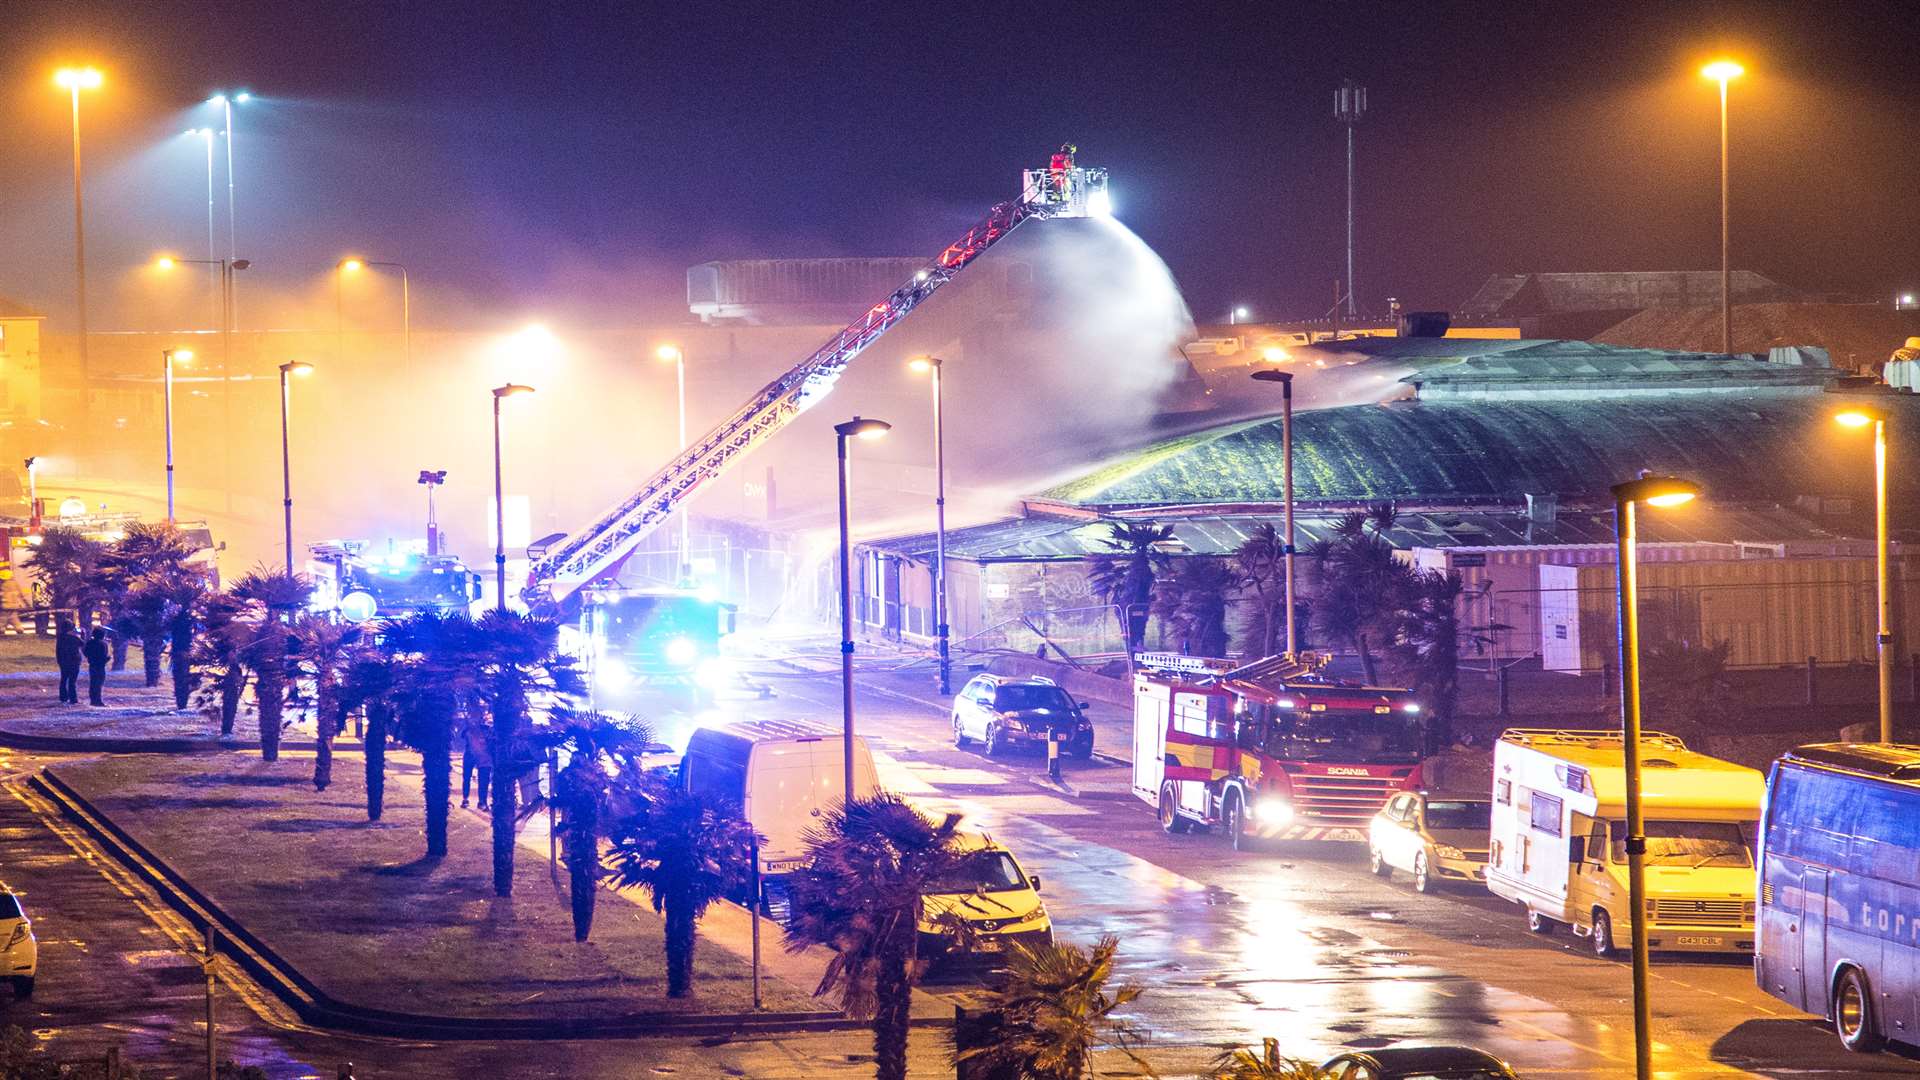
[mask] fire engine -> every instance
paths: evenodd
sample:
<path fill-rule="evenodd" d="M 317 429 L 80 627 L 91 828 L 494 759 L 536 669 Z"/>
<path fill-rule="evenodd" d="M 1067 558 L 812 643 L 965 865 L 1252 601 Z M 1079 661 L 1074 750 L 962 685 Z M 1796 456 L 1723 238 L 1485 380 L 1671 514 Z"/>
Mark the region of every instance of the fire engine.
<path fill-rule="evenodd" d="M 365 541 L 336 540 L 309 545 L 310 559 L 305 570 L 315 586 L 310 606 L 315 611 L 337 613 L 340 618 L 357 623 L 376 618 L 392 618 L 423 611 L 466 611 L 480 595 L 480 577 L 454 555 L 428 553 L 414 545 L 382 555 L 369 552 Z"/>
<path fill-rule="evenodd" d="M 721 654 L 721 641 L 736 630 L 737 607 L 685 589 L 627 589 L 601 586 L 575 595 L 585 598 L 577 626 L 587 646 L 596 704 L 627 702 L 632 694 L 646 687 L 683 689 L 700 701 L 735 678 L 731 666 Z"/>
<path fill-rule="evenodd" d="M 1169 654 L 1142 654 L 1136 658 L 1133 792 L 1157 810 L 1162 827 L 1171 834 L 1218 826 L 1240 850 L 1256 839 L 1365 841 L 1368 821 L 1394 793 L 1420 787 L 1423 735 L 1421 708 L 1409 690 L 1338 681 L 1324 676 L 1326 657 L 1305 653 L 1297 657 L 1282 655 L 1244 664 Z"/>

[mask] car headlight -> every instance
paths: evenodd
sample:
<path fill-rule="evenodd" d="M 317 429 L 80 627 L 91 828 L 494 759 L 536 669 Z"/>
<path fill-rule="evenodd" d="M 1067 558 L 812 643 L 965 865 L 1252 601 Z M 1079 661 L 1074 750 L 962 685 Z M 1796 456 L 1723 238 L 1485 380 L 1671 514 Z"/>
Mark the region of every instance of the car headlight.
<path fill-rule="evenodd" d="M 1453 859 L 1465 859 L 1465 853 L 1459 848 L 1444 844 L 1436 844 L 1435 849 L 1437 855 L 1442 858 Z"/>
<path fill-rule="evenodd" d="M 699 647 L 692 639 L 682 636 L 668 640 L 663 653 L 667 661 L 677 666 L 690 666 L 699 656 Z"/>
<path fill-rule="evenodd" d="M 1015 731 L 1024 731 L 1025 727 L 1024 723 L 1016 717 L 1010 716 L 1002 716 L 1001 722 L 1007 729 Z"/>
<path fill-rule="evenodd" d="M 1272 797 L 1254 802 L 1252 809 L 1254 818 L 1265 823 L 1280 825 L 1288 824 L 1294 817 L 1294 811 L 1289 802 L 1282 799 Z"/>
<path fill-rule="evenodd" d="M 7 948 L 11 948 L 19 944 L 27 938 L 27 925 L 24 921 L 16 925 L 7 944 Z"/>

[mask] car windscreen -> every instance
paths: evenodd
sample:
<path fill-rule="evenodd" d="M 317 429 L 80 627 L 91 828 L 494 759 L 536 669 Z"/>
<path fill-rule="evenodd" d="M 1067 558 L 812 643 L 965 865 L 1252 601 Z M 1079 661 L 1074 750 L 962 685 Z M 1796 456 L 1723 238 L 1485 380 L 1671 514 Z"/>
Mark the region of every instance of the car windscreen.
<path fill-rule="evenodd" d="M 1649 865 L 1692 867 L 1712 866 L 1727 867 L 1748 867 L 1753 864 L 1747 835 L 1739 823 L 1659 820 L 1648 820 L 1645 824 L 1646 838 L 1645 862 Z M 1626 862 L 1626 823 L 1618 820 L 1611 822 L 1611 851 L 1613 862 Z"/>
<path fill-rule="evenodd" d="M 1063 691 L 1055 686 L 1024 684 L 1013 684 L 1000 686 L 994 695 L 994 708 L 1003 711 L 1018 711 L 1045 708 L 1066 710 L 1071 708 L 1071 703 Z"/>
<path fill-rule="evenodd" d="M 1006 891 L 1023 887 L 1025 883 L 1017 865 L 1009 854 L 1003 851 L 986 850 L 969 853 L 952 872 L 936 880 L 928 890 L 929 894 Z"/>
<path fill-rule="evenodd" d="M 17 900 L 12 894 L 0 892 L 0 920 L 16 919 L 23 917 L 22 912 Z"/>
<path fill-rule="evenodd" d="M 1490 829 L 1491 804 L 1487 802 L 1471 801 L 1429 800 L 1425 808 L 1425 821 L 1428 829 L 1485 831 Z"/>

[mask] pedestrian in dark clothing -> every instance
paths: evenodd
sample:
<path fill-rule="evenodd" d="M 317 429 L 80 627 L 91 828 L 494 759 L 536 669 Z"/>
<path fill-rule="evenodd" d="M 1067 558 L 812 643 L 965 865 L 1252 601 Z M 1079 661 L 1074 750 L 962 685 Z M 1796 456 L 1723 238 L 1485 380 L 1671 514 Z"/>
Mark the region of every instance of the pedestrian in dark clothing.
<path fill-rule="evenodd" d="M 84 640 L 72 626 L 62 624 L 56 642 L 56 659 L 59 671 L 59 698 L 62 703 L 79 704 L 78 679 L 84 656 Z"/>
<path fill-rule="evenodd" d="M 464 729 L 462 764 L 462 792 L 461 807 L 468 807 L 471 794 L 471 786 L 477 771 L 479 784 L 478 805 L 480 809 L 488 809 L 493 770 L 493 764 L 487 729 L 479 723 L 469 722 Z"/>
<path fill-rule="evenodd" d="M 104 706 L 102 692 L 111 656 L 110 646 L 106 640 L 105 628 L 96 627 L 83 649 L 88 669 L 90 704 L 94 706 Z"/>

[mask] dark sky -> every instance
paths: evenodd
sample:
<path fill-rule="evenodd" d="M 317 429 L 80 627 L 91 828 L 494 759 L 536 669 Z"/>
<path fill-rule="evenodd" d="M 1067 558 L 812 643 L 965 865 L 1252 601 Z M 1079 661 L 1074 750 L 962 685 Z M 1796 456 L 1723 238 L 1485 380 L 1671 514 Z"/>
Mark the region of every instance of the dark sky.
<path fill-rule="evenodd" d="M 686 264 L 720 256 L 932 253 L 1067 138 L 1112 172 L 1119 213 L 1169 262 L 1202 322 L 1240 301 L 1267 315 L 1322 312 L 1342 261 L 1343 134 L 1330 115 L 1334 88 L 1348 75 L 1369 86 L 1372 110 L 1359 131 L 1359 295 L 1374 307 L 1391 293 L 1418 307 L 1458 304 L 1492 271 L 1709 268 L 1717 265 L 1717 98 L 1699 63 L 1725 49 L 1750 66 L 1733 90 L 1734 262 L 1808 289 L 1880 296 L 1920 284 L 1920 78 L 1915 78 L 1911 3 L 910 4 L 378 3 L 13 2 L 1 37 L 0 292 L 64 316 L 69 300 L 70 184 L 65 101 L 48 76 L 63 61 L 99 63 L 109 83 L 86 99 L 91 255 L 105 266 L 134 264 L 156 249 L 205 249 L 205 162 L 179 131 L 211 117 L 194 107 L 214 88 L 243 85 L 262 95 L 238 119 L 240 252 L 282 288 L 312 287 L 346 250 L 408 262 L 451 317 L 460 300 L 494 310 L 588 301 L 670 311 Z"/>

